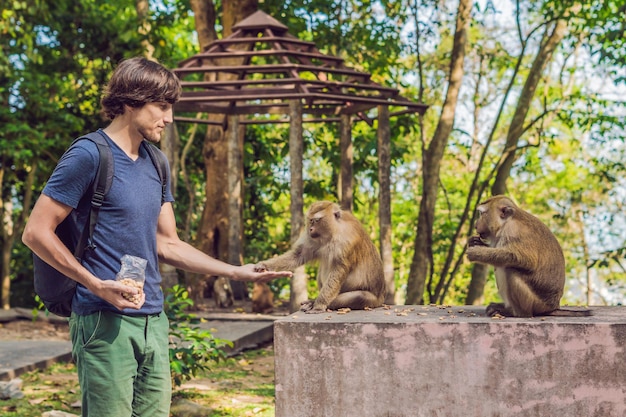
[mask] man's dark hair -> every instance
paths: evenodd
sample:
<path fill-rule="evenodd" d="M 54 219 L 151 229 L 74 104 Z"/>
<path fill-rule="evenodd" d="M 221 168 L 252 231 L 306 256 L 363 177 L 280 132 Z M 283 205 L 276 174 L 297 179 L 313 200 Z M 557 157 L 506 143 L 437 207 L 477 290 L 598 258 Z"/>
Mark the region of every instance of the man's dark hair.
<path fill-rule="evenodd" d="M 101 99 L 102 114 L 110 120 L 124 113 L 124 104 L 137 109 L 148 103 L 163 102 L 173 104 L 177 102 L 181 93 L 181 87 L 179 79 L 170 71 L 160 64 L 142 57 L 136 57 L 122 61 L 114 71 Z"/>

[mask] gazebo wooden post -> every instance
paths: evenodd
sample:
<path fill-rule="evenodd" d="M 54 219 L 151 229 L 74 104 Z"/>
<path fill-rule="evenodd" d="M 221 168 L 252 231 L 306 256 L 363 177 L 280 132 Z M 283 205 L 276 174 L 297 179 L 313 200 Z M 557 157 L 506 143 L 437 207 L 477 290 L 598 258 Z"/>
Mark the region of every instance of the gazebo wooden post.
<path fill-rule="evenodd" d="M 242 239 L 243 185 L 242 187 L 243 175 L 243 134 L 240 134 L 239 115 L 228 115 L 228 129 L 226 130 L 228 145 L 227 167 L 228 187 L 228 262 L 234 265 L 243 265 Z"/>
<path fill-rule="evenodd" d="M 227 115 L 228 128 L 224 132 L 227 142 L 227 181 L 228 199 L 227 201 L 228 207 L 227 211 L 228 221 L 227 261 L 232 265 L 243 265 L 243 138 L 245 131 L 245 126 L 240 125 L 240 116 L 236 115 Z M 231 287 L 231 291 L 235 299 L 239 299 L 244 300 L 248 299 L 248 292 L 246 282 L 238 281 L 232 281 L 227 280 L 227 285 Z"/>
<path fill-rule="evenodd" d="M 294 243 L 298 238 L 304 226 L 303 179 L 303 154 L 304 150 L 303 135 L 303 108 L 301 100 L 289 100 L 289 117 L 290 121 L 289 142 L 290 171 L 291 175 L 290 188 L 291 242 Z M 308 300 L 307 281 L 304 266 L 295 269 L 291 282 L 290 301 L 290 311 L 294 312 L 299 310 L 302 302 Z"/>
<path fill-rule="evenodd" d="M 391 200 L 391 187 L 390 183 L 391 167 L 389 110 L 387 105 L 378 105 L 378 123 L 377 136 L 378 156 L 379 204 L 380 250 L 383 263 L 383 269 L 387 286 L 387 290 L 385 298 L 385 303 L 390 304 L 394 304 L 395 290 L 393 257 L 392 250 Z"/>
<path fill-rule="evenodd" d="M 352 130 L 352 123 L 351 116 L 347 114 L 342 114 L 340 124 L 340 153 L 341 157 L 340 164 L 340 193 L 339 197 L 341 208 L 352 211 L 353 207 L 353 155 Z"/>

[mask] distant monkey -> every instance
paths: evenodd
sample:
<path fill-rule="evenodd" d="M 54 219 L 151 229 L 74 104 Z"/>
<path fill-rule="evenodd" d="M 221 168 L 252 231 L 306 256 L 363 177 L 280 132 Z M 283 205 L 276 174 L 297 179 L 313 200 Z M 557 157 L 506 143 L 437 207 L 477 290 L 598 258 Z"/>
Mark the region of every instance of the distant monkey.
<path fill-rule="evenodd" d="M 346 210 L 342 210 L 337 204 L 325 200 L 312 204 L 307 214 L 308 227 L 289 251 L 279 256 L 257 263 L 257 270 L 292 270 L 311 261 L 320 261 L 317 278 L 319 294 L 316 299 L 302 303 L 302 310 L 308 313 L 324 313 L 327 309 L 336 310 L 341 308 L 360 309 L 381 307 L 384 298 L 386 287 L 381 256 L 363 227 L 353 214 Z"/>
<path fill-rule="evenodd" d="M 494 266 L 498 291 L 504 303 L 491 303 L 486 310 L 487 315 L 492 316 L 498 314 L 505 316 L 528 317 L 544 315 L 567 316 L 587 316 L 592 313 L 588 309 L 570 310 L 558 308 L 563 294 L 565 282 L 565 261 L 560 244 L 547 226 L 534 216 L 515 205 L 512 200 L 504 196 L 495 196 L 478 205 L 479 218 L 476 224 L 477 236 L 472 236 L 468 242 L 467 255 L 470 261 Z"/>
<path fill-rule="evenodd" d="M 214 280 L 212 289 L 213 297 L 217 307 L 225 308 L 234 305 L 234 295 L 229 281 L 224 277 L 219 276 Z"/>
<path fill-rule="evenodd" d="M 257 313 L 268 314 L 272 312 L 274 307 L 274 300 L 272 291 L 267 283 L 263 283 L 255 282 L 253 285 L 252 298 L 251 296 L 252 308 L 252 312 Z"/>

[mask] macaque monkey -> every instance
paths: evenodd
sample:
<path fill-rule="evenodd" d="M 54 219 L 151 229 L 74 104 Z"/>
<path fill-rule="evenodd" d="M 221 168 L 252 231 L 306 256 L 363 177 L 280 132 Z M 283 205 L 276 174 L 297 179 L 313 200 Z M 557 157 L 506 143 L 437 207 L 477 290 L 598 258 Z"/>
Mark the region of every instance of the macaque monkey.
<path fill-rule="evenodd" d="M 478 205 L 479 218 L 476 223 L 477 236 L 472 236 L 468 242 L 467 255 L 470 261 L 494 266 L 497 288 L 504 303 L 492 303 L 485 309 L 488 316 L 499 314 L 503 316 L 528 317 L 544 315 L 567 316 L 587 316 L 591 314 L 587 309 L 576 310 L 559 308 L 560 300 L 563 294 L 565 282 L 565 261 L 561 246 L 547 226 L 534 216 L 515 205 L 512 200 L 504 196 L 495 196 Z"/>
<path fill-rule="evenodd" d="M 268 314 L 272 312 L 274 307 L 274 300 L 272 291 L 267 283 L 263 283 L 255 282 L 253 285 L 253 289 L 251 298 L 252 304 L 252 312 L 257 313 Z"/>
<path fill-rule="evenodd" d="M 217 307 L 224 308 L 232 306 L 234 303 L 234 295 L 229 281 L 225 277 L 217 277 L 213 283 L 213 297 Z"/>
<path fill-rule="evenodd" d="M 307 228 L 290 250 L 279 256 L 261 262 L 256 265 L 257 270 L 292 270 L 311 261 L 320 261 L 317 278 L 319 294 L 316 299 L 303 302 L 301 310 L 307 313 L 322 313 L 328 310 L 336 310 L 341 308 L 360 309 L 380 307 L 383 303 L 386 287 L 381 256 L 361 224 L 349 211 L 341 209 L 337 204 L 327 201 L 313 203 L 307 214 Z"/>

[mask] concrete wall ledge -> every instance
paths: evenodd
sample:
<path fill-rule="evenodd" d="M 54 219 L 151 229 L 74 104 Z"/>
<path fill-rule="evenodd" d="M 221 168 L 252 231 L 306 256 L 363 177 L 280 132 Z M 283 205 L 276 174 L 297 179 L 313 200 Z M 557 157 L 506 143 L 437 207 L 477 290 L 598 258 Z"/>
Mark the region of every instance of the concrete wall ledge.
<path fill-rule="evenodd" d="M 468 306 L 392 306 L 368 311 L 334 312 L 314 315 L 298 312 L 274 322 L 276 417 L 502 417 L 507 416 L 568 417 L 626 417 L 626 307 L 592 307 L 593 316 L 578 318 L 548 317 L 523 319 L 515 318 L 495 319 L 484 316 L 484 307 Z"/>

